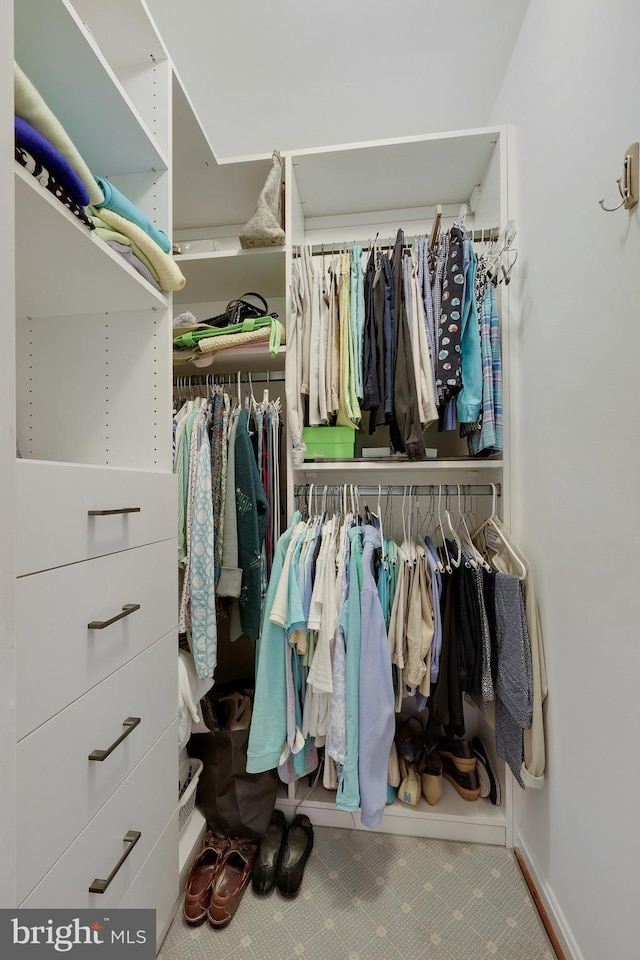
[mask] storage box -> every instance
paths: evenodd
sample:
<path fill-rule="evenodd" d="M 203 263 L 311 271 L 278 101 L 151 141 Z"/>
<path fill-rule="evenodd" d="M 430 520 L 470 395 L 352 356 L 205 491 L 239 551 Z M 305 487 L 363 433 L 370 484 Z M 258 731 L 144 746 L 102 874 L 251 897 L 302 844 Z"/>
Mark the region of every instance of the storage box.
<path fill-rule="evenodd" d="M 195 808 L 197 786 L 203 767 L 202 761 L 192 758 L 190 762 L 190 777 L 179 801 L 179 833 L 182 833 L 189 821 Z"/>
<path fill-rule="evenodd" d="M 351 427 L 337 426 L 333 427 L 327 426 L 305 427 L 302 432 L 302 439 L 306 446 L 305 460 L 312 460 L 321 458 L 328 459 L 353 459 L 355 448 L 355 429 Z"/>

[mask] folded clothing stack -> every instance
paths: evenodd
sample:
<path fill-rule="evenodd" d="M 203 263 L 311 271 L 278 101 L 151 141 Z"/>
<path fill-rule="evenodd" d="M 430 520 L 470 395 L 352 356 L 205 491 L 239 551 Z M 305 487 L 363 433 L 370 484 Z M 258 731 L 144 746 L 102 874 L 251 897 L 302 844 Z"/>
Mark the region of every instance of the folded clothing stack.
<path fill-rule="evenodd" d="M 115 250 L 127 259 L 142 276 L 157 289 L 168 291 L 181 290 L 185 284 L 185 278 L 170 256 L 171 244 L 165 233 L 159 229 L 127 198 L 108 181 L 100 177 L 94 177 L 64 128 L 19 66 L 14 64 L 15 132 L 15 158 L 26 169 L 68 209 Z"/>

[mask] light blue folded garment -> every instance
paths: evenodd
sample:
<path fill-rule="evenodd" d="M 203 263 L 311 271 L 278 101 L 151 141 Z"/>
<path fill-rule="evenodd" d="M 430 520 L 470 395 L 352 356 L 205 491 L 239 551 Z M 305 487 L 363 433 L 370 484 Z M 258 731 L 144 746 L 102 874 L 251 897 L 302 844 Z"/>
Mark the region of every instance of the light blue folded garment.
<path fill-rule="evenodd" d="M 143 213 L 109 181 L 95 175 L 95 181 L 102 189 L 105 197 L 104 202 L 95 206 L 104 207 L 113 211 L 138 226 L 148 234 L 166 254 L 171 251 L 171 243 L 163 231 L 155 227 Z"/>

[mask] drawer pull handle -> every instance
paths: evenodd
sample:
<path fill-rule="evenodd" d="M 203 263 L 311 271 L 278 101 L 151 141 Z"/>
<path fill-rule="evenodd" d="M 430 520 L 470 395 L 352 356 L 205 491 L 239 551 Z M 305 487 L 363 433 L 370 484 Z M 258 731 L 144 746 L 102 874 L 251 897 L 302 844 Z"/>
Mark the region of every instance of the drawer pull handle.
<path fill-rule="evenodd" d="M 113 742 L 110 747 L 105 750 L 99 749 L 94 750 L 87 758 L 91 761 L 97 761 L 102 762 L 126 739 L 141 722 L 141 718 L 137 717 L 127 717 L 123 723 L 125 729 L 118 739 Z"/>
<path fill-rule="evenodd" d="M 99 894 L 104 894 L 141 837 L 141 832 L 137 831 L 129 831 L 123 839 L 123 842 L 129 845 L 110 874 L 107 879 L 94 879 L 89 888 L 89 892 Z"/>
<path fill-rule="evenodd" d="M 108 516 L 141 512 L 141 507 L 124 507 L 126 508 L 101 510 L 88 510 L 88 516 Z"/>
<path fill-rule="evenodd" d="M 126 617 L 140 609 L 140 604 L 126 604 L 123 607 L 121 612 L 109 619 L 102 621 L 92 621 L 88 623 L 87 628 L 93 630 L 101 630 Z"/>

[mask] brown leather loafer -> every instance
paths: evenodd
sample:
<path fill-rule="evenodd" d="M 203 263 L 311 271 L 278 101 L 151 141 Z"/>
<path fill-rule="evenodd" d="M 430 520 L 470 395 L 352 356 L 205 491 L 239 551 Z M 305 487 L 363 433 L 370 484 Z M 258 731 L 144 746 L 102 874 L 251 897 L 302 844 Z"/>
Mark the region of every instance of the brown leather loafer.
<path fill-rule="evenodd" d="M 256 842 L 237 840 L 231 840 L 229 846 L 215 875 L 211 892 L 207 913 L 208 918 L 211 925 L 218 928 L 226 926 L 234 916 L 245 889 L 251 877 L 253 862 L 255 858 L 257 847 Z"/>
<path fill-rule="evenodd" d="M 213 845 L 205 845 L 192 867 L 188 876 L 186 884 L 184 906 L 184 916 L 187 923 L 194 926 L 204 923 L 207 916 L 207 910 L 211 896 L 212 885 L 217 871 L 220 866 L 229 843 L 229 840 L 219 840 Z"/>

